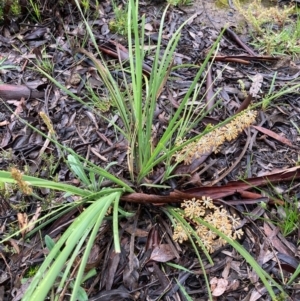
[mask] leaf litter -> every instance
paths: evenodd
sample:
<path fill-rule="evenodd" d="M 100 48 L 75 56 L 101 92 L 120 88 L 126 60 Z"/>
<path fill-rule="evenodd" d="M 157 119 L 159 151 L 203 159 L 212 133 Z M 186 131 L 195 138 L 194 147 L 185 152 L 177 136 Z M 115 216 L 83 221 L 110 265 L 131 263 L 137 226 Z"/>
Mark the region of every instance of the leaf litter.
<path fill-rule="evenodd" d="M 261 266 L 279 281 L 288 277 L 299 267 L 299 221 L 295 221 L 294 229 L 286 238 L 282 234 L 282 218 L 279 213 L 287 204 L 298 201 L 300 196 L 299 179 L 299 96 L 293 92 L 273 101 L 266 111 L 260 110 L 257 122 L 235 140 L 225 142 L 218 153 L 208 151 L 188 164 L 179 164 L 173 175 L 179 175 L 167 183 L 170 188 L 160 191 L 155 188 L 147 188 L 122 196 L 127 211 L 137 211 L 136 216 L 120 221 L 121 253 L 114 253 L 109 222 L 102 225 L 89 258 L 87 270 L 97 269 L 98 274 L 83 284 L 91 300 L 185 300 L 177 281 L 194 300 L 207 300 L 207 293 L 201 267 L 189 244 L 179 244 L 173 240 L 173 226 L 161 217 L 161 207 L 168 203 L 175 204 L 195 197 L 210 196 L 215 204 L 225 206 L 229 212 L 242 216 L 239 227 L 244 229 L 244 235 L 239 241 Z M 1 55 L 12 68 L 1 68 L 0 111 L 1 170 L 10 170 L 11 166 L 46 179 L 54 176 L 58 181 L 80 185 L 64 163 L 64 155 L 60 149 L 30 128 L 28 124 L 45 133 L 49 130 L 39 112 L 45 112 L 50 119 L 58 141 L 100 166 L 104 166 L 108 162 L 118 162 L 108 170 L 134 188 L 128 177 L 126 166 L 127 143 L 122 135 L 118 135 L 102 115 L 122 128 L 122 123 L 109 102 L 106 89 L 95 70 L 95 62 L 88 53 L 94 54 L 88 42 L 84 51 L 78 51 L 87 35 L 75 6 L 66 3 L 61 7 L 55 6 L 52 12 L 46 5 L 43 13 L 52 15 L 49 22 L 35 24 L 19 19 L 13 32 L 5 23 L 1 28 Z M 257 54 L 232 29 L 227 29 L 213 63 L 206 75 L 206 87 L 202 87 L 201 94 L 205 95 L 211 113 L 194 129 L 192 135 L 201 132 L 209 124 L 216 124 L 248 107 L 253 101 L 262 99 L 272 89 L 279 92 L 288 82 L 292 85 L 298 84 L 299 66 L 282 59 Z M 43 201 L 38 202 L 12 187 L 5 187 L 9 194 L 1 194 L 0 204 L 1 239 L 16 229 L 20 231 L 20 237 L 8 239 L 0 249 L 1 275 L 0 294 L 1 300 L 20 300 L 28 284 L 21 284 L 21 278 L 30 277 L 29 270 L 41 263 L 47 250 L 37 234 L 25 240 L 24 235 L 35 226 L 35 222 L 42 210 L 44 214 L 62 202 L 74 202 L 76 197 L 62 195 L 43 188 L 38 192 Z M 208 0 L 203 7 L 199 4 L 187 9 L 173 7 L 169 9 L 162 42 L 164 47 L 177 27 L 190 15 L 194 16 L 183 30 L 173 64 L 200 64 L 224 25 L 219 18 L 211 17 L 210 12 L 219 12 Z M 203 258 L 205 271 L 209 277 L 212 295 L 220 300 L 270 300 L 258 277 L 234 249 L 224 246 L 212 254 L 213 265 Z M 127 43 L 123 36 L 110 31 L 109 23 L 115 19 L 111 1 L 101 1 L 98 7 L 99 16 L 91 24 L 96 39 L 113 75 L 121 85 L 124 74 L 118 72 L 118 63 L 128 59 Z M 176 109 L 195 75 L 195 70 L 189 66 L 171 71 L 157 101 L 154 140 L 161 135 L 172 111 Z M 153 57 L 163 3 L 141 2 L 140 13 L 146 15 L 146 34 L 151 42 L 143 63 L 144 75 L 150 75 Z M 42 230 L 42 237 L 49 235 L 54 241 L 84 208 L 80 206 L 59 217 Z M 37 66 L 55 76 L 56 80 L 88 104 L 93 104 L 93 93 L 102 100 L 101 114 L 82 103 L 77 102 L 51 83 L 37 71 Z M 160 183 L 165 171 L 164 166 L 159 166 L 147 180 L 148 184 Z M 296 300 L 300 289 L 297 285 L 287 287 L 292 300 Z M 110 181 L 104 181 L 102 186 L 111 186 Z M 138 211 L 136 203 L 143 204 Z M 172 265 L 159 264 L 171 261 Z M 274 190 L 275 184 L 280 193 Z"/>

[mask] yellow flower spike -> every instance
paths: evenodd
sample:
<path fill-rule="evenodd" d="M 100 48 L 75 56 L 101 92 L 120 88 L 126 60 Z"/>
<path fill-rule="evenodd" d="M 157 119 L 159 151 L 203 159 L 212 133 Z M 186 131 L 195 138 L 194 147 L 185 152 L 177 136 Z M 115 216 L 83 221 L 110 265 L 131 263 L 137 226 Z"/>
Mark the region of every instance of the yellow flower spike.
<path fill-rule="evenodd" d="M 55 133 L 52 123 L 48 115 L 46 115 L 46 113 L 41 111 L 40 113 L 39 111 L 39 114 L 42 119 L 46 125 L 48 130 L 51 135 L 54 135 Z"/>
<path fill-rule="evenodd" d="M 11 171 L 12 178 L 16 181 L 17 185 L 22 192 L 26 195 L 31 195 L 33 191 L 32 189 L 27 182 L 23 180 L 22 175 L 22 173 L 16 168 L 11 168 L 10 173 Z"/>
<path fill-rule="evenodd" d="M 224 143 L 226 141 L 231 141 L 237 138 L 240 133 L 245 129 L 251 125 L 255 120 L 257 115 L 256 111 L 248 110 L 243 112 L 232 120 L 226 125 L 215 130 L 200 138 L 197 142 L 193 142 L 184 147 L 181 151 L 177 152 L 174 156 L 176 161 L 180 162 L 184 161 L 185 164 L 190 164 L 194 159 L 199 157 L 204 154 L 211 151 L 218 152 L 220 148 Z"/>

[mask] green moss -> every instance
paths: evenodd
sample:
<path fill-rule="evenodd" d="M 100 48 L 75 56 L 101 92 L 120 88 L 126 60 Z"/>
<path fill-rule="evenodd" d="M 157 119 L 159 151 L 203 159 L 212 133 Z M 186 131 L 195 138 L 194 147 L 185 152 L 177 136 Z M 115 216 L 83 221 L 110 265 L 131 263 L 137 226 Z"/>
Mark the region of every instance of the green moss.
<path fill-rule="evenodd" d="M 8 18 L 10 17 L 19 16 L 21 13 L 21 7 L 19 1 L 20 0 L 0 0 L 0 20 L 2 20 L 4 19 L 4 15 L 8 17 Z"/>
<path fill-rule="evenodd" d="M 21 8 L 18 0 L 14 0 L 11 6 L 10 10 L 12 14 L 12 15 L 17 16 L 21 14 Z"/>
<path fill-rule="evenodd" d="M 38 265 L 34 266 L 30 266 L 25 275 L 25 278 L 32 278 L 37 272 L 40 266 Z"/>

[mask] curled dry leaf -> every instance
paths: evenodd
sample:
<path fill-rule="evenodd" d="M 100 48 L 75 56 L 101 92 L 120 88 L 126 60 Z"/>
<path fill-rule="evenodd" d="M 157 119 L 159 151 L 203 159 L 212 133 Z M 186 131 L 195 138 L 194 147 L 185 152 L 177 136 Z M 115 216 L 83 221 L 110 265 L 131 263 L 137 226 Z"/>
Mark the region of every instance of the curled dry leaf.
<path fill-rule="evenodd" d="M 33 216 L 30 221 L 28 221 L 28 217 L 26 213 L 18 213 L 17 216 L 18 220 L 19 228 L 21 231 L 22 235 L 24 235 L 29 232 L 33 229 L 37 220 L 41 213 L 41 206 L 37 207 L 35 214 Z"/>
<path fill-rule="evenodd" d="M 14 239 L 9 239 L 8 242 L 13 248 L 16 253 L 16 254 L 20 254 L 21 251 L 19 246 L 16 240 Z"/>
<path fill-rule="evenodd" d="M 236 291 L 240 286 L 240 281 L 237 279 L 235 279 L 231 282 L 230 282 L 227 288 L 227 291 Z"/>
<path fill-rule="evenodd" d="M 135 236 L 138 237 L 146 237 L 148 236 L 148 232 L 139 228 L 134 229 L 133 225 L 129 225 L 129 226 L 125 228 L 125 231 L 130 234 L 132 235 L 134 233 Z"/>
<path fill-rule="evenodd" d="M 148 31 L 153 31 L 153 27 L 150 23 L 146 23 L 144 26 L 144 29 Z"/>
<path fill-rule="evenodd" d="M 23 111 L 23 106 L 25 106 L 25 98 L 23 97 L 21 97 L 20 101 L 12 100 L 8 100 L 7 103 L 12 104 L 15 106 L 16 106 L 16 108 L 14 112 L 11 116 L 11 121 L 15 120 L 17 116 L 19 116 Z"/>
<path fill-rule="evenodd" d="M 9 123 L 9 121 L 5 120 L 1 122 L 0 123 L 0 127 L 3 126 L 10 124 Z"/>
<path fill-rule="evenodd" d="M 151 260 L 159 262 L 167 262 L 175 258 L 175 255 L 172 249 L 169 244 L 162 244 L 160 245 L 155 247 L 152 252 L 150 257 L 150 261 Z"/>
<path fill-rule="evenodd" d="M 28 217 L 26 213 L 18 213 L 17 215 L 19 228 L 21 231 L 22 235 L 25 235 L 27 232 L 27 228 L 26 230 L 28 223 Z"/>
<path fill-rule="evenodd" d="M 252 97 L 256 97 L 258 94 L 261 88 L 263 81 L 263 76 L 259 73 L 258 73 L 251 78 L 253 82 L 250 88 L 250 90 L 249 92 Z"/>
<path fill-rule="evenodd" d="M 125 267 L 123 273 L 123 278 L 124 286 L 129 289 L 132 290 L 136 289 L 138 287 L 139 271 L 138 273 L 139 265 L 139 261 L 137 257 L 138 256 L 133 255 L 132 258 Z"/>
<path fill-rule="evenodd" d="M 264 287 L 260 287 L 262 288 L 255 289 L 250 292 L 249 293 L 247 297 L 249 298 L 246 298 L 250 301 L 252 301 L 261 300 L 261 299 L 263 295 L 266 291 L 266 288 Z"/>
<path fill-rule="evenodd" d="M 106 287 L 105 285 L 106 291 L 107 291 L 111 290 L 115 278 L 115 274 L 120 261 L 120 253 L 116 253 L 113 251 L 112 251 L 109 258 L 108 265 L 108 270 L 106 282 Z M 124 276 L 124 273 L 123 274 Z"/>
<path fill-rule="evenodd" d="M 221 296 L 226 290 L 228 285 L 228 281 L 226 280 L 227 279 L 221 278 L 213 277 L 210 282 L 212 295 L 215 296 Z"/>

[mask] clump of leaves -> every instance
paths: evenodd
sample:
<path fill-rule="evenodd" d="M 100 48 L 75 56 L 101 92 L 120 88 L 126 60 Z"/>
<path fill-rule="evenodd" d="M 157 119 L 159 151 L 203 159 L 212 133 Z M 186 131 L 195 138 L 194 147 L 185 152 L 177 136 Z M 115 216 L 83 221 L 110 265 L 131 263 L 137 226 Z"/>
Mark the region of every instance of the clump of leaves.
<path fill-rule="evenodd" d="M 115 33 L 119 34 L 123 36 L 127 36 L 128 34 L 129 27 L 128 26 L 128 4 L 125 5 L 125 8 L 123 5 L 117 6 L 114 1 L 112 1 L 114 13 L 115 15 L 114 19 L 109 22 L 109 29 L 114 33 Z"/>
<path fill-rule="evenodd" d="M 282 8 L 277 6 L 269 7 L 262 6 L 261 0 L 256 0 L 250 3 L 246 9 L 244 4 L 242 5 L 240 0 L 234 0 L 234 3 L 240 14 L 243 15 L 247 22 L 253 28 L 253 40 L 252 45 L 262 51 L 270 55 L 280 55 L 284 54 L 293 55 L 298 55 L 300 52 L 300 47 L 298 42 L 300 35 L 300 27 L 299 18 L 296 22 L 292 21 L 291 16 L 296 10 L 295 6 L 286 6 Z"/>
<path fill-rule="evenodd" d="M 298 19 L 296 23 L 293 23 L 286 26 L 282 30 L 276 31 L 272 30 L 272 28 L 268 27 L 265 28 L 265 32 L 262 36 L 257 36 L 252 43 L 253 46 L 263 51 L 268 54 L 279 55 L 283 54 L 292 55 L 299 55 L 300 51 L 300 46 L 298 42 L 300 37 L 300 20 Z"/>
<path fill-rule="evenodd" d="M 41 17 L 41 8 L 42 6 L 38 2 L 31 0 L 29 0 L 30 6 L 29 5 L 29 9 L 31 12 L 33 17 L 37 22 L 41 22 L 42 18 Z"/>
<path fill-rule="evenodd" d="M 292 202 L 290 202 L 286 201 L 284 206 L 282 207 L 278 207 L 277 210 L 278 218 L 279 222 L 278 224 L 281 229 L 283 236 L 287 236 L 292 233 L 296 228 L 297 230 L 299 215 L 298 211 L 297 202 L 290 201 Z"/>
<path fill-rule="evenodd" d="M 104 95 L 103 97 L 96 93 L 95 92 L 91 86 L 90 84 L 86 84 L 86 86 L 85 86 L 88 92 L 87 94 L 86 92 L 86 96 L 89 100 L 95 107 L 97 109 L 104 113 L 104 112 L 108 112 L 112 105 L 110 98 Z M 100 98 L 100 102 L 99 100 Z"/>
<path fill-rule="evenodd" d="M 34 276 L 37 272 L 39 268 L 39 266 L 37 265 L 33 266 L 30 266 L 25 275 L 25 278 L 30 278 Z"/>
<path fill-rule="evenodd" d="M 240 0 L 233 0 L 235 6 L 239 12 L 239 13 L 243 15 L 246 20 L 253 28 L 257 33 L 263 34 L 264 32 L 263 25 L 270 23 L 281 27 L 290 22 L 289 17 L 294 10 L 294 6 L 287 7 L 281 8 L 277 6 L 270 7 L 266 7 L 262 5 L 261 0 L 256 0 L 250 3 L 246 9 L 244 5 L 242 5 Z"/>
<path fill-rule="evenodd" d="M 13 16 L 19 16 L 21 12 L 21 7 L 18 0 L 0 0 L 0 20 L 3 20 L 4 17 Z"/>
<path fill-rule="evenodd" d="M 82 6 L 83 10 L 85 14 L 89 11 L 90 7 L 90 4 L 88 0 L 81 0 L 80 2 Z"/>

